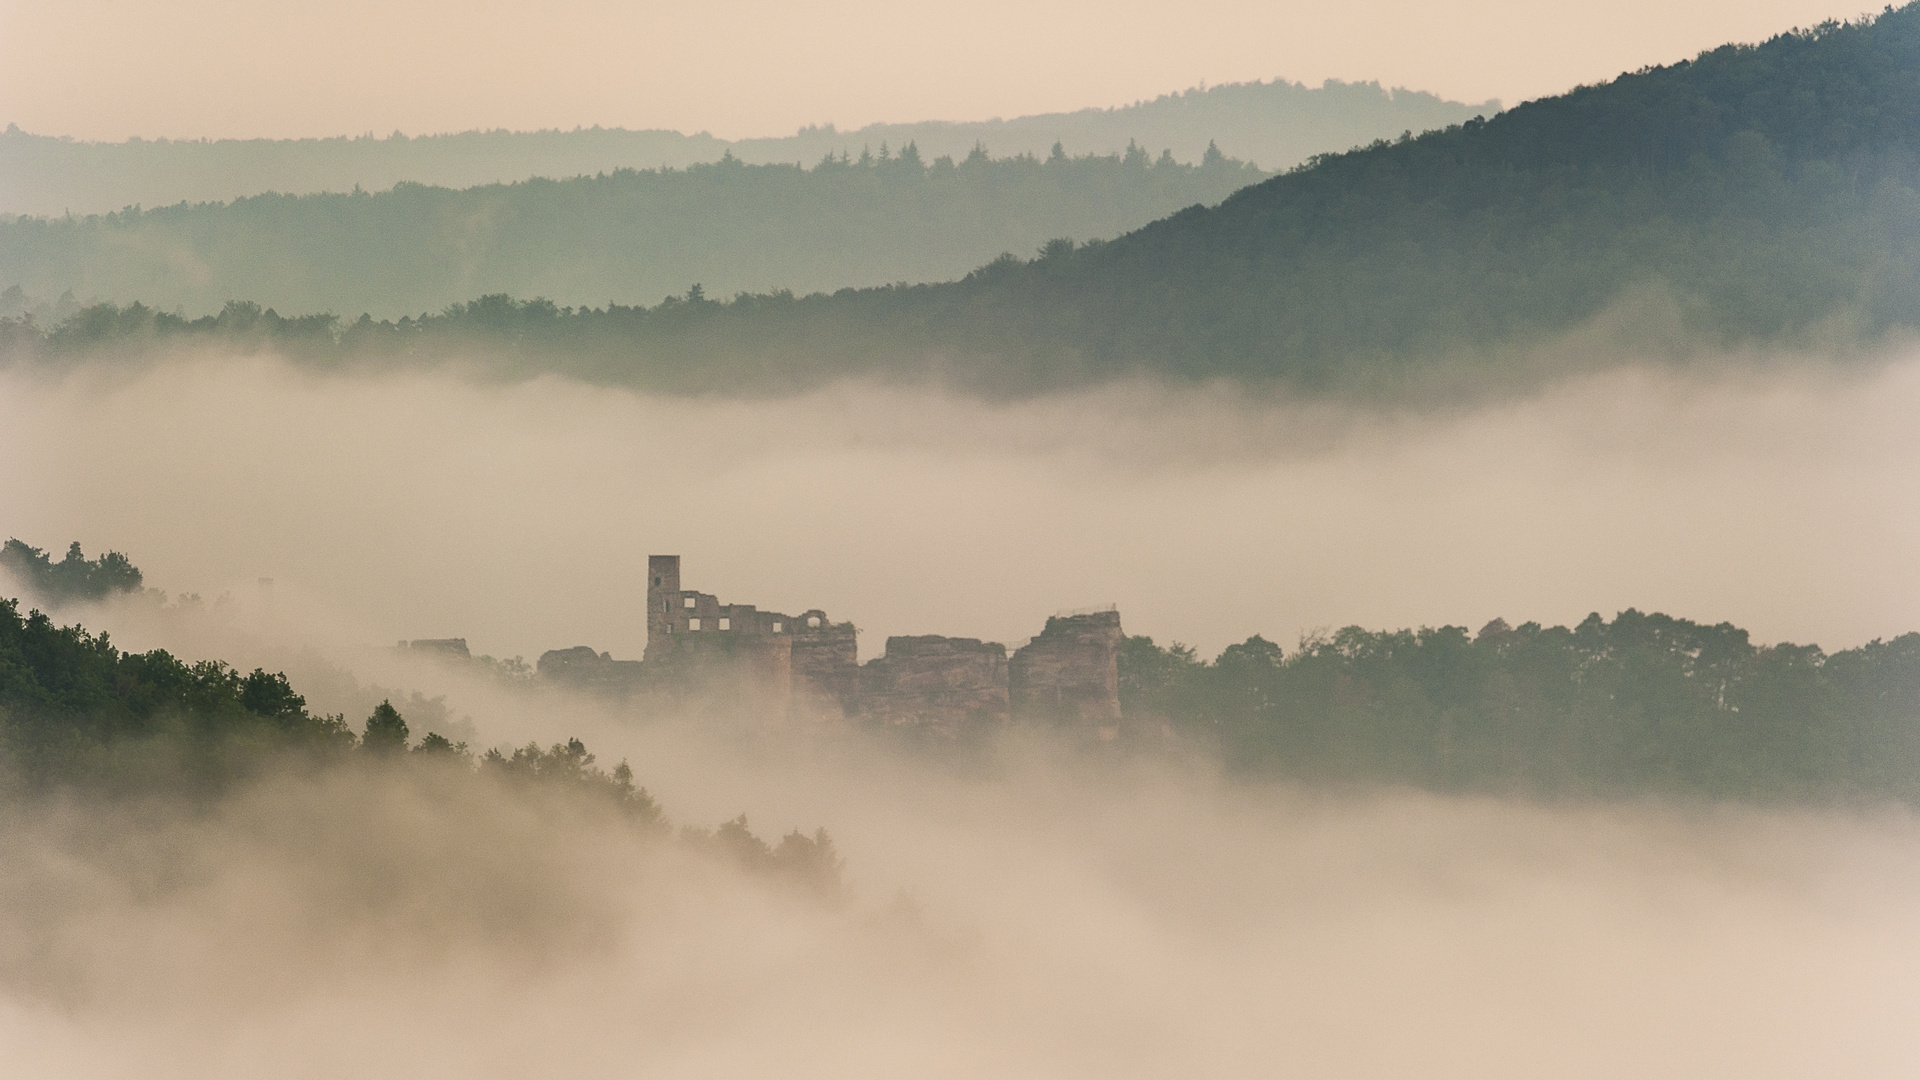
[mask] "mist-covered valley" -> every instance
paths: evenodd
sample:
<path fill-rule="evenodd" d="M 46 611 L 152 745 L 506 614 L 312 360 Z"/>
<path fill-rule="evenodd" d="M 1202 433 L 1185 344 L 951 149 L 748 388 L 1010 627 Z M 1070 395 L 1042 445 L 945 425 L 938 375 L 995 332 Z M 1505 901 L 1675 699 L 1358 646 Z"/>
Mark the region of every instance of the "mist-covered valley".
<path fill-rule="evenodd" d="M 0 1022 L 13 1062 L 32 1075 L 309 1076 L 794 1075 L 1236 1076 L 1287 1068 L 1346 1078 L 1412 1072 L 1441 1076 L 1899 1076 L 1912 1061 L 1915 823 L 1909 813 L 1601 805 L 1560 808 L 1394 792 L 1344 793 L 1227 786 L 1192 770 L 1035 764 L 1036 745 L 1009 746 L 1009 766 L 981 778 L 860 754 L 747 758 L 655 731 L 625 740 L 668 798 L 694 810 L 751 803 L 757 821 L 831 819 L 848 862 L 849 900 L 833 905 L 802 898 L 676 848 L 645 843 L 608 819 L 353 775 L 261 785 L 189 818 L 68 807 L 4 824 L 9 866 Z"/>
<path fill-rule="evenodd" d="M 499 657 L 583 643 L 636 659 L 643 648 L 645 555 L 678 551 L 702 587 L 786 611 L 818 606 L 856 623 L 870 652 L 890 634 L 936 632 L 1018 642 L 1058 609 L 1118 603 L 1129 631 L 1193 644 L 1208 654 L 1257 632 L 1288 647 L 1314 628 L 1574 621 L 1631 607 L 1736 623 L 1767 639 L 1849 646 L 1909 630 L 1920 587 L 1901 571 L 1920 524 L 1903 480 L 1920 460 L 1907 417 L 1920 402 L 1920 367 L 1900 353 L 1870 365 L 1778 361 L 1771 373 L 1745 373 L 1733 364 L 1615 369 L 1519 398 L 1418 410 L 1359 409 L 1246 394 L 1229 385 L 1161 389 L 1143 383 L 997 403 L 937 390 L 850 383 L 784 400 L 659 396 L 547 378 L 514 383 L 464 377 L 456 367 L 371 377 L 320 375 L 270 357 L 213 357 L 144 366 L 9 370 L 0 385 L 12 423 L 0 434 L 0 458 L 13 536 L 129 551 L 159 588 L 252 601 L 258 577 L 274 578 L 275 604 L 313 633 L 366 644 L 456 635 Z"/>
<path fill-rule="evenodd" d="M 0 134 L 0 201 L 203 188 L 225 202 L 1 224 L 0 381 L 0 1037 L 11 1076 L 1012 1076 L 1909 1077 L 1920 1060 L 1920 825 L 1919 306 L 1912 81 L 1920 70 L 1920 4 L 1647 65 L 1498 113 L 1363 83 L 1224 85 L 1123 108 L 745 140 L 602 129 L 421 139 L 100 143 Z M 317 191 L 372 169 L 382 193 L 273 195 L 263 175 Z M 1271 178 L 1228 155 L 1294 146 L 1301 164 Z"/>
<path fill-rule="evenodd" d="M 645 649 L 646 554 L 681 552 L 692 584 L 785 611 L 818 606 L 859 626 L 862 660 L 895 634 L 942 633 L 1020 644 L 1058 609 L 1117 603 L 1128 633 L 1196 645 L 1203 660 L 1257 633 L 1291 656 L 1329 629 L 1579 622 L 1590 611 L 1655 610 L 1837 651 L 1913 630 L 1911 475 L 1920 366 L 1912 357 L 1708 356 L 1684 366 L 1620 357 L 1540 390 L 1396 408 L 1148 381 L 997 400 L 935 387 L 853 382 L 776 398 L 667 395 L 451 364 L 325 371 L 268 353 L 170 351 L 101 363 L 12 365 L 0 378 L 0 494 L 13 536 L 131 552 L 152 589 L 54 609 L 123 648 L 285 672 L 314 716 L 342 716 L 349 742 L 380 700 L 472 752 L 583 741 L 603 771 L 624 763 L 661 822 L 453 755 L 274 751 L 194 795 L 113 764 L 12 789 L 0 830 L 11 871 L 0 899 L 0 1028 L 18 1060 L 40 1075 L 743 1075 L 1240 1075 L 1289 1068 L 1330 1075 L 1900 1076 L 1911 1063 L 1917 826 L 1909 803 L 1864 789 L 1722 797 L 1683 785 L 1517 793 L 1241 767 L 1188 725 L 1149 743 L 1106 746 L 1047 728 L 1009 727 L 962 747 L 908 743 L 859 727 L 822 733 L 763 717 L 639 708 L 504 665 L 446 663 L 391 642 L 454 635 L 500 660 L 578 644 L 637 659 Z M 800 887 L 768 861 L 785 836 L 831 835 L 829 888 Z M 754 849 L 712 839 L 738 818 Z"/>
<path fill-rule="evenodd" d="M 1913 1058 L 1914 870 L 1920 825 L 1901 803 L 1818 805 L 1659 799 L 1511 799 L 1231 777 L 1199 752 L 1111 753 L 1044 729 L 1006 730 L 965 755 L 909 749 L 861 733 L 832 736 L 658 714 L 639 718 L 604 700 L 383 649 L 292 651 L 302 632 L 242 611 L 128 601 L 74 612 L 133 634 L 163 626 L 185 648 L 218 640 L 246 662 L 278 656 L 329 710 L 378 681 L 421 688 L 487 745 L 584 738 L 603 760 L 630 763 L 679 836 L 580 792 L 478 772 L 441 753 L 266 758 L 211 797 L 184 798 L 170 785 L 9 791 L 0 837 L 10 870 L 0 901 L 0 1030 L 20 1066 L 37 1075 L 584 1075 L 974 1076 L 1241 1075 L 1284 1067 L 1353 1078 L 1414 1071 L 1444 1076 L 1900 1075 Z M 828 823 L 843 866 L 822 891 L 700 837 L 740 813 L 766 837 Z"/>

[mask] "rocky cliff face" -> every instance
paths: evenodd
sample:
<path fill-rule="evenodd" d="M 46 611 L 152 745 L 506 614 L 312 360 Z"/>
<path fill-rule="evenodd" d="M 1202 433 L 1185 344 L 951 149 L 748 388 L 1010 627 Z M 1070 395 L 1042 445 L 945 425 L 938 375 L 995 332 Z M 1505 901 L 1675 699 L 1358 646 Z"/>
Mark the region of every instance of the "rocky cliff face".
<path fill-rule="evenodd" d="M 1118 691 L 1118 652 L 1123 638 L 1118 611 L 1104 611 L 1087 614 L 1049 618 L 1043 632 L 1013 654 L 1008 666 L 1011 715 L 1015 721 L 1064 725 L 1110 739 L 1118 736 L 1121 715 Z"/>
<path fill-rule="evenodd" d="M 1008 662 L 1004 645 L 974 639 L 926 635 L 889 637 L 884 655 L 860 668 L 862 709 L 867 722 L 890 729 L 910 728 L 927 735 L 949 738 L 1004 726 L 1009 719 Z"/>
<path fill-rule="evenodd" d="M 828 722 L 843 721 L 855 715 L 861 688 L 857 651 L 857 630 L 851 622 L 832 623 L 821 610 L 814 609 L 791 621 L 790 635 L 793 708 L 806 718 Z"/>

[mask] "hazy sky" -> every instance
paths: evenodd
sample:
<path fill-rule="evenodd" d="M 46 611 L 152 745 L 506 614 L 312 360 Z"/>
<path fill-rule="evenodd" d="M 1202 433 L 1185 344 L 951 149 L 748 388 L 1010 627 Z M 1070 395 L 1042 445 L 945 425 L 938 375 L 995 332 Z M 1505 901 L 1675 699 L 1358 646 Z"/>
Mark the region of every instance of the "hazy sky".
<path fill-rule="evenodd" d="M 1676 60 L 1729 40 L 1747 41 L 1851 11 L 1822 0 L 1710 0 L 1577 4 L 1490 0 L 1443 4 L 1404 0 L 1302 3 L 1297 0 L 1102 0 L 946 0 L 915 4 L 838 0 L 800 4 L 727 0 L 698 4 L 555 0 L 539 5 L 511 0 L 345 0 L 324 4 L 253 0 L 0 0 L 0 123 L 81 138 L 279 136 L 585 126 L 668 127 L 734 137 L 787 133 L 802 124 L 983 118 L 1123 103 L 1196 84 L 1271 78 L 1377 80 L 1476 102 L 1495 96 L 1511 103 L 1648 64 Z"/>

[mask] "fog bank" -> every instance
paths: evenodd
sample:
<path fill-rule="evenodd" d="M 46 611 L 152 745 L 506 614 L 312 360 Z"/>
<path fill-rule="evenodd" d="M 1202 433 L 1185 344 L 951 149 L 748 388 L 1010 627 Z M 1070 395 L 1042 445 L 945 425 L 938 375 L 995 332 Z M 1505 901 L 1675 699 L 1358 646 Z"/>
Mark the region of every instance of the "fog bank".
<path fill-rule="evenodd" d="M 312 376 L 268 360 L 208 360 L 104 376 L 96 367 L 61 377 L 16 370 L 0 375 L 0 529 L 40 546 L 125 549 L 158 588 L 251 600 L 258 578 L 271 576 L 282 615 L 362 644 L 454 635 L 501 657 L 584 643 L 626 658 L 641 653 L 644 555 L 682 553 L 689 586 L 783 611 L 819 606 L 863 628 L 862 655 L 876 655 L 888 634 L 935 632 L 1021 642 L 1058 609 L 1118 602 L 1129 631 L 1191 642 L 1207 653 L 1257 632 L 1287 644 L 1312 627 L 1576 620 L 1633 606 L 1748 627 L 1762 640 L 1816 641 L 1832 649 L 1920 627 L 1920 579 L 1910 571 L 1920 520 L 1911 479 L 1920 467 L 1920 364 L 1905 362 L 1850 379 L 1811 373 L 1719 379 L 1628 371 L 1563 384 L 1531 400 L 1396 416 L 1251 400 L 1222 389 L 1170 391 L 1131 386 L 1001 405 L 924 390 L 845 386 L 780 402 L 664 398 L 552 380 L 501 386 L 438 373 L 362 378 Z"/>
<path fill-rule="evenodd" d="M 618 710 L 375 648 L 400 638 L 461 635 L 495 656 L 587 642 L 629 658 L 642 650 L 644 555 L 681 552 L 691 587 L 794 612 L 816 604 L 862 625 L 869 658 L 890 632 L 941 632 L 1017 641 L 1058 608 L 1117 601 L 1130 630 L 1215 648 L 1258 631 L 1283 641 L 1315 625 L 1553 620 L 1635 605 L 1837 647 L 1915 627 L 1919 362 L 1844 378 L 1810 367 L 1754 377 L 1616 372 L 1502 404 L 1391 414 L 1136 386 L 1001 405 L 924 390 L 847 386 L 778 402 L 654 397 L 551 380 L 504 386 L 445 372 L 374 378 L 316 375 L 269 360 L 209 359 L 141 368 L 0 373 L 0 528 L 41 546 L 125 549 L 160 589 L 235 597 L 220 609 L 132 600 L 64 613 L 128 646 L 287 668 L 313 707 L 359 719 L 386 688 L 448 695 L 437 721 L 478 746 L 583 737 L 606 766 L 625 759 L 678 823 L 708 826 L 744 812 L 761 837 L 825 825 L 848 864 L 845 903 L 814 903 L 575 807 L 357 769 L 266 782 L 192 815 L 81 802 L 9 803 L 0 820 L 0 1043 L 22 1075 L 96 1076 L 1227 1077 L 1907 1077 L 1920 1059 L 1911 1019 L 1920 1003 L 1920 823 L 1908 808 L 1768 811 L 1736 806 L 1521 802 L 1225 782 L 1201 761 L 1082 755 L 1023 732 L 971 763 L 909 758 L 857 738 L 783 740 Z"/>
<path fill-rule="evenodd" d="M 1909 1075 L 1920 1054 L 1911 1026 L 1920 948 L 1920 827 L 1908 813 L 1851 815 L 1595 806 L 1560 810 L 1392 793 L 1344 795 L 1224 786 L 1190 773 L 1067 765 L 1031 745 L 993 774 L 967 779 L 847 748 L 772 763 L 727 755 L 695 736 L 653 730 L 626 741 L 671 788 L 704 785 L 772 831 L 799 814 L 829 819 L 849 860 L 853 899 L 842 908 L 799 902 L 669 848 L 648 847 L 593 816 L 358 775 L 271 784 L 196 819 L 164 819 L 71 805 L 58 814 L 10 813 L 0 831 L 10 870 L 0 901 L 0 1038 L 20 1076 L 451 1076 L 1128 1077 L 1269 1075 L 1299 1071 L 1327 1077 L 1889 1077 Z"/>

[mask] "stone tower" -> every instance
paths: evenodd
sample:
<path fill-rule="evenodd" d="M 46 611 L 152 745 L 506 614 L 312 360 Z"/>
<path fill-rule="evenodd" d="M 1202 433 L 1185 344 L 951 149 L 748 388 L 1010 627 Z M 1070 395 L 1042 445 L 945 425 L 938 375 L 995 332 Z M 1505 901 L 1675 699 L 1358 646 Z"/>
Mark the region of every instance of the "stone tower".
<path fill-rule="evenodd" d="M 681 589 L 679 555 L 649 555 L 647 594 L 647 626 L 648 645 L 651 649 L 656 642 L 672 633 Z"/>

